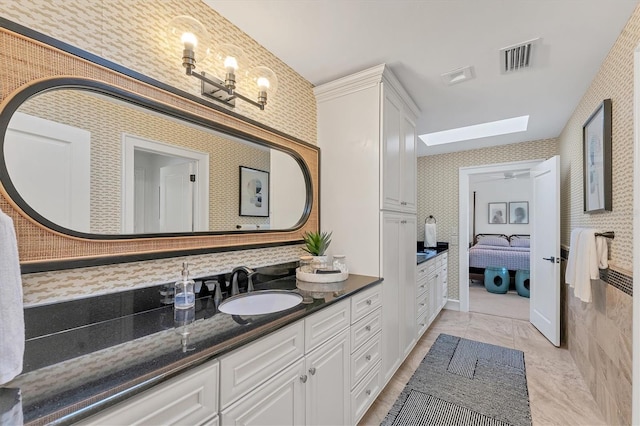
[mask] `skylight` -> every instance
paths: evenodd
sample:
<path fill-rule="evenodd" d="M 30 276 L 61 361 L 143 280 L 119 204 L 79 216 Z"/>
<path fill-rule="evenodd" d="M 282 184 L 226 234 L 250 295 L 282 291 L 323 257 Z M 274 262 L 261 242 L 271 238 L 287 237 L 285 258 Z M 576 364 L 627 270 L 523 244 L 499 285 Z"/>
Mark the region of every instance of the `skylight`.
<path fill-rule="evenodd" d="M 529 115 L 490 122 L 447 130 L 443 131 L 419 135 L 419 137 L 427 146 L 431 146 L 449 143 L 483 138 L 526 131 L 528 126 Z"/>

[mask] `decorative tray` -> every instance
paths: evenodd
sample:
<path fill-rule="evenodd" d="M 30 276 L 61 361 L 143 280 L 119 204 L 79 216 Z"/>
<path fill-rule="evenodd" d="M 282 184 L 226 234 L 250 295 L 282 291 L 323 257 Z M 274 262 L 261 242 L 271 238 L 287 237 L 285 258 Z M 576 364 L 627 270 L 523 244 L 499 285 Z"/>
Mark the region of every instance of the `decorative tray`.
<path fill-rule="evenodd" d="M 298 280 L 315 283 L 327 283 L 344 281 L 348 278 L 349 274 L 348 272 L 324 274 L 309 273 L 300 271 L 300 268 L 296 268 L 296 277 Z"/>

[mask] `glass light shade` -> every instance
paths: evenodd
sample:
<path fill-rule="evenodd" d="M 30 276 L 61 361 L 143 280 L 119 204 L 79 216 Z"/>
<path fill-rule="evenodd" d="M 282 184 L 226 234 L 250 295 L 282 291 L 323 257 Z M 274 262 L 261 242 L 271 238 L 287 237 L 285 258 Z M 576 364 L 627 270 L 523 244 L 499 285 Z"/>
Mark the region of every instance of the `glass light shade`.
<path fill-rule="evenodd" d="M 236 73 L 242 66 L 245 58 L 243 50 L 239 47 L 232 44 L 222 43 L 215 50 L 214 62 L 215 72 L 219 78 L 224 79 L 226 73 Z"/>
<path fill-rule="evenodd" d="M 250 90 L 262 91 L 266 91 L 271 98 L 277 91 L 278 85 L 278 80 L 274 71 L 265 66 L 257 66 L 247 72 L 247 77 L 255 84 Z"/>
<path fill-rule="evenodd" d="M 174 17 L 170 22 L 167 31 L 168 40 L 173 49 L 177 52 L 181 52 L 186 48 L 191 48 L 194 52 L 195 56 L 195 60 L 199 62 L 205 59 L 209 52 L 210 48 L 210 37 L 204 25 L 197 20 L 189 16 L 183 15 Z"/>

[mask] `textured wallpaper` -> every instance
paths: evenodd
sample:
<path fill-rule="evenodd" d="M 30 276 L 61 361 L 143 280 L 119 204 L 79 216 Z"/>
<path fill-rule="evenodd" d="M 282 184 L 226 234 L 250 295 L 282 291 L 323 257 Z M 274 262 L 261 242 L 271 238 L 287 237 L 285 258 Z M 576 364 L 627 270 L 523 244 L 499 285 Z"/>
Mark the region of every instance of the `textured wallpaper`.
<path fill-rule="evenodd" d="M 296 73 L 279 59 L 209 7 L 199 0 L 163 1 L 137 0 L 32 0 L 28 1 L 0 0 L 0 16 L 48 35 L 192 94 L 200 96 L 200 81 L 186 75 L 181 63 L 182 51 L 171 47 L 167 33 L 168 24 L 175 16 L 187 14 L 197 18 L 207 29 L 211 37 L 213 50 L 221 43 L 235 44 L 244 50 L 246 59 L 246 69 L 259 65 L 267 66 L 276 72 L 278 79 L 277 93 L 269 99 L 268 105 L 264 111 L 243 102 L 237 102 L 236 112 L 310 143 L 316 144 L 316 106 L 311 84 Z M 214 71 L 213 54 L 197 62 L 197 71 Z M 254 98 L 253 88 L 247 87 L 247 79 L 241 80 L 238 72 L 238 92 Z"/>
<path fill-rule="evenodd" d="M 0 16 L 95 54 L 118 64 L 195 95 L 199 95 L 200 82 L 192 77 L 186 76 L 181 64 L 181 52 L 171 48 L 166 36 L 166 28 L 173 17 L 187 13 L 198 18 L 207 28 L 217 43 L 233 43 L 243 48 L 251 65 L 267 65 L 278 75 L 278 91 L 263 111 L 239 101 L 235 112 L 312 144 L 316 144 L 316 104 L 311 84 L 260 45 L 199 0 L 167 1 L 132 0 L 37 0 L 18 2 L 11 0 L 0 0 Z M 271 264 L 295 260 L 300 253 L 298 246 L 285 246 L 258 250 L 240 251 L 145 262 L 138 262 L 22 276 L 26 304 L 38 304 L 116 291 L 159 283 L 175 281 L 181 260 L 189 260 L 193 263 L 194 275 L 206 275 L 215 271 L 227 272 L 239 264 L 254 266 Z M 214 69 L 210 57 L 198 62 L 198 70 Z M 250 96 L 250 91 L 240 79 L 237 90 Z"/>
<path fill-rule="evenodd" d="M 634 51 L 640 42 L 640 10 L 637 8 L 609 53 L 595 78 L 559 137 L 559 143 L 562 166 L 562 223 L 561 228 L 563 244 L 568 246 L 572 229 L 578 227 L 592 227 L 607 231 L 615 231 L 615 238 L 610 245 L 610 257 L 612 266 L 624 270 L 630 275 L 633 268 L 633 244 L 632 240 L 633 208 L 633 61 Z M 582 126 L 603 100 L 608 98 L 612 99 L 612 150 L 613 166 L 612 181 L 613 211 L 604 213 L 584 214 L 583 206 Z"/>
<path fill-rule="evenodd" d="M 438 241 L 450 241 L 449 252 L 449 299 L 459 299 L 458 254 L 457 238 L 452 242 L 451 235 L 458 234 L 458 219 L 459 215 L 458 196 L 458 178 L 459 168 L 464 167 L 547 158 L 557 154 L 557 143 L 555 138 L 545 140 L 500 146 L 468 151 L 428 156 L 418 158 L 418 184 L 417 189 L 418 199 L 417 210 L 418 214 L 417 239 L 423 241 L 425 217 L 432 214 L 437 220 Z"/>

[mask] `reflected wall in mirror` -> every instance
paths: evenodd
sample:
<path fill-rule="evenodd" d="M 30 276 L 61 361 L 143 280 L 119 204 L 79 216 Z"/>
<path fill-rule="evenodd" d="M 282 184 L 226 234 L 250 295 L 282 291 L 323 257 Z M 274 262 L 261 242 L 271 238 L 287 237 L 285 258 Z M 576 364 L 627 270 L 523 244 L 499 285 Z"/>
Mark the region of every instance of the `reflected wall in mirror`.
<path fill-rule="evenodd" d="M 310 185 L 298 161 L 289 153 L 192 123 L 106 94 L 77 87 L 64 87 L 46 90 L 35 94 L 22 103 L 10 119 L 3 146 L 6 169 L 10 180 L 18 195 L 41 217 L 59 227 L 84 234 L 105 235 L 236 231 L 241 224 L 243 229 L 262 229 L 281 230 L 293 228 L 304 219 Z M 239 215 L 239 166 L 268 171 L 271 177 L 269 213 L 267 217 L 244 217 Z"/>

